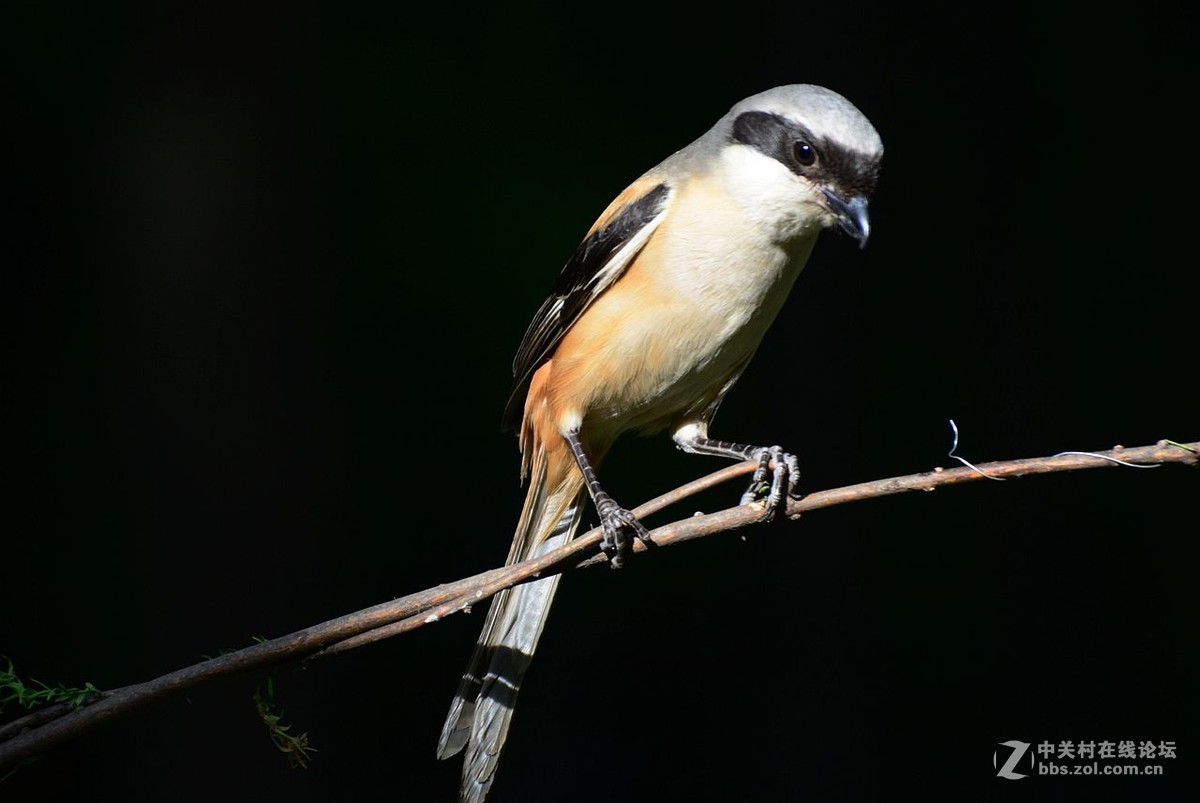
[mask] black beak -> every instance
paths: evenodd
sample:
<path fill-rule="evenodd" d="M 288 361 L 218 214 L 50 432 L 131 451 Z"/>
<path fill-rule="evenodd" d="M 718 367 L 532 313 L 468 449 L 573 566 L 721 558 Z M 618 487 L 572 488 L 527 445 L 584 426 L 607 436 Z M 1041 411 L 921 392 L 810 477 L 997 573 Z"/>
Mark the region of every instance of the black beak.
<path fill-rule="evenodd" d="M 828 204 L 828 208 L 834 215 L 841 230 L 859 242 L 860 248 L 865 248 L 870 232 L 870 225 L 867 200 L 861 196 L 856 196 L 847 201 L 832 190 L 824 189 L 823 193 Z"/>

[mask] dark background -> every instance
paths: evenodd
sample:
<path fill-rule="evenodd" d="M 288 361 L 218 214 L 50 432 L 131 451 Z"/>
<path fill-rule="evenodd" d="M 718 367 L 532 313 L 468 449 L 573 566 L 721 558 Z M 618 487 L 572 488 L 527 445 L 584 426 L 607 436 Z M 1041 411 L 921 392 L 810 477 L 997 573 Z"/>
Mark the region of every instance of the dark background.
<path fill-rule="evenodd" d="M 54 7 L 5 14 L 3 159 L 4 491 L 0 556 L 0 652 L 37 680 L 115 687 L 501 563 L 521 502 L 514 437 L 498 431 L 513 351 L 554 276 L 595 216 L 628 181 L 701 133 L 740 98 L 781 83 L 820 82 L 848 96 L 874 121 L 888 148 L 867 251 L 826 235 L 750 369 L 722 409 L 713 434 L 796 450 L 810 491 L 948 465 L 951 417 L 962 430 L 961 454 L 978 461 L 1198 438 L 1195 382 L 1195 28 L 1181 10 L 1130 2 L 1075 16 L 1017 4 L 877 9 L 862 4 L 730 3 L 662 10 L 595 4 L 574 9 L 454 8 L 356 12 L 289 5 Z M 892 497 L 670 550 L 618 572 L 591 570 L 566 579 L 521 700 L 494 801 L 879 799 L 905 793 L 980 798 L 1184 799 L 1197 776 L 1196 471 L 1173 467 L 1083 472 Z M 481 611 L 274 678 L 286 719 L 320 749 L 308 770 L 292 770 L 271 745 L 249 699 L 261 675 L 201 687 L 76 739 L 0 784 L 3 801 L 282 799 L 452 800 L 460 764 L 433 759 L 439 727 L 483 617 Z M 1176 740 L 1163 778 L 996 779 L 992 763 L 997 741 Z M 680 454 L 665 437 L 621 442 L 603 470 L 610 492 L 630 506 L 722 464 Z M 685 504 L 678 514 L 732 505 L 740 486 Z"/>

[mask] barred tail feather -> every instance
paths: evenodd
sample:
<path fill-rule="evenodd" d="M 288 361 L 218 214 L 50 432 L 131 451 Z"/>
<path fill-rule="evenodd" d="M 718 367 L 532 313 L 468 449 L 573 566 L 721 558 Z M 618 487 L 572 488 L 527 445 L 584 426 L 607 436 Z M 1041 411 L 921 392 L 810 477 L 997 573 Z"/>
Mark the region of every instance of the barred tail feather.
<path fill-rule="evenodd" d="M 443 728 L 437 754 L 443 760 L 465 749 L 460 803 L 478 803 L 483 800 L 494 779 L 503 743 L 508 733 L 521 680 L 529 667 L 561 576 L 556 575 L 502 591 L 493 599 L 482 631 Z M 507 561 L 508 565 L 542 555 L 572 540 L 578 527 L 585 499 L 581 477 L 572 471 L 552 492 L 547 489 L 546 460 L 536 460 L 522 516 Z"/>

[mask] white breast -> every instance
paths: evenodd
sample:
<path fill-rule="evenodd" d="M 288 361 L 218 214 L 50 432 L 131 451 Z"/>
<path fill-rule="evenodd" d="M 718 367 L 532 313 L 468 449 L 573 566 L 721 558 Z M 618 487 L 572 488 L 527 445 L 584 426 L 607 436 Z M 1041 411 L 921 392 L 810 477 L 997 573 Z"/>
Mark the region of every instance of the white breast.
<path fill-rule="evenodd" d="M 656 234 L 657 263 L 653 275 L 654 314 L 629 319 L 618 340 L 620 353 L 642 355 L 637 371 L 631 373 L 615 415 L 629 426 L 651 430 L 677 423 L 678 416 L 694 414 L 718 400 L 750 359 L 782 306 L 815 241 L 819 226 L 790 241 L 780 241 L 771 217 L 751 214 L 716 181 L 705 181 L 683 189 L 673 203 L 668 218 Z"/>
<path fill-rule="evenodd" d="M 785 301 L 820 232 L 822 210 L 801 198 L 790 178 L 780 176 L 771 166 L 787 171 L 775 161 L 756 157 L 758 153 L 746 148 L 731 148 L 724 170 L 683 190 L 664 229 L 663 289 L 681 300 L 676 326 L 696 330 L 692 339 L 698 366 L 709 360 L 735 362 L 753 353 Z"/>
<path fill-rule="evenodd" d="M 571 415 L 590 420 L 593 433 L 608 428 L 614 434 L 631 428 L 651 431 L 705 417 L 744 368 L 784 303 L 822 228 L 824 210 L 814 204 L 811 187 L 799 184 L 787 169 L 745 148 L 732 147 L 716 170 L 677 187 L 664 220 L 624 280 L 625 292 L 603 294 L 575 326 L 555 355 L 556 369 L 580 378 Z"/>

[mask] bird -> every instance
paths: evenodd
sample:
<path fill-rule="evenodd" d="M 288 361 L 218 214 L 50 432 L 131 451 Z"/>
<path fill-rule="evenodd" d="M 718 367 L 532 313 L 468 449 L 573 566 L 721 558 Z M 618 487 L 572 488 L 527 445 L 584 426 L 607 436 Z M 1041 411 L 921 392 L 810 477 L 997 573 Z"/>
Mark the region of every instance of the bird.
<path fill-rule="evenodd" d="M 513 387 L 501 423 L 518 431 L 522 478 L 529 484 L 507 559 L 509 565 L 548 553 L 573 539 L 590 497 L 603 529 L 602 547 L 615 568 L 623 565 L 631 538 L 648 539 L 646 527 L 605 492 L 596 472 L 619 435 L 668 432 L 682 451 L 759 462 L 742 503 L 760 502 L 768 518 L 799 481 L 798 459 L 778 446 L 761 447 L 709 438 L 708 427 L 723 398 L 740 377 L 781 308 L 823 229 L 838 229 L 865 247 L 870 231 L 868 204 L 878 182 L 883 150 L 881 138 L 867 117 L 842 95 L 818 85 L 794 84 L 775 87 L 738 101 L 707 132 L 636 179 L 608 205 L 586 233 L 529 325 L 513 360 Z M 464 751 L 459 803 L 481 803 L 493 784 L 520 688 L 544 627 L 559 581 L 558 574 L 497 593 L 443 727 L 436 754 L 443 760 Z"/>

